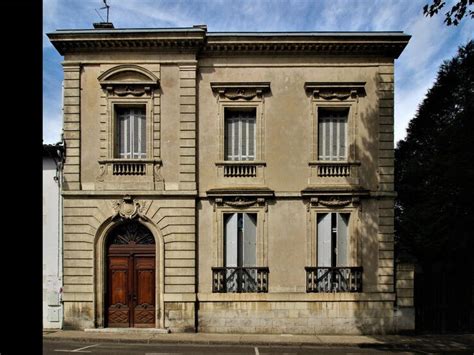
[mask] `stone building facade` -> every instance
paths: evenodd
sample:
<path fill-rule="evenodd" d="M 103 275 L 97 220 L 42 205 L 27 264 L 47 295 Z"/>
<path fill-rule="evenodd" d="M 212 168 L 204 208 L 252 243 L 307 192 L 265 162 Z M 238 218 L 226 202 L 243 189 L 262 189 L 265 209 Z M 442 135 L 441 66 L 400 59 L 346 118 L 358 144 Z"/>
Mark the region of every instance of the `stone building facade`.
<path fill-rule="evenodd" d="M 413 294 L 413 273 L 409 265 L 394 266 L 393 114 L 394 110 L 394 63 L 411 37 L 400 32 L 228 33 L 209 33 L 204 25 L 177 29 L 123 29 L 59 30 L 47 36 L 64 59 L 64 136 L 67 148 L 64 172 L 64 326 L 70 328 L 123 327 L 154 327 L 180 331 L 319 334 L 328 333 L 388 333 L 414 329 Z"/>

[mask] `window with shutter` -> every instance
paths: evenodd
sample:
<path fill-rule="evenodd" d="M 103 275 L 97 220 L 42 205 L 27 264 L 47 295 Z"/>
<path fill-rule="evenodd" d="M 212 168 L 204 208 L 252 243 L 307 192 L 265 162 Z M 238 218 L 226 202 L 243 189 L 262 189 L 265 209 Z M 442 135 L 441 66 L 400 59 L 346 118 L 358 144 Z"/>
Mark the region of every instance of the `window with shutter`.
<path fill-rule="evenodd" d="M 224 135 L 225 143 L 224 145 L 225 149 L 225 160 L 236 161 L 250 161 L 255 160 L 255 151 L 256 139 L 255 135 L 256 127 L 256 108 L 242 109 L 237 110 L 235 109 L 225 108 L 225 131 Z"/>
<path fill-rule="evenodd" d="M 348 266 L 348 227 L 350 215 L 349 213 L 317 213 L 317 267 L 343 267 Z"/>
<path fill-rule="evenodd" d="M 117 127 L 117 157 L 124 159 L 141 159 L 146 158 L 146 122 L 145 107 L 140 107 L 116 107 Z"/>
<path fill-rule="evenodd" d="M 347 160 L 347 127 L 348 109 L 336 109 L 318 108 L 318 160 L 337 161 L 342 161 Z"/>
<path fill-rule="evenodd" d="M 256 255 L 256 239 L 257 217 L 257 213 L 233 213 L 233 214 L 224 214 L 225 234 L 225 263 L 224 261 L 226 267 L 255 267 L 257 264 Z"/>

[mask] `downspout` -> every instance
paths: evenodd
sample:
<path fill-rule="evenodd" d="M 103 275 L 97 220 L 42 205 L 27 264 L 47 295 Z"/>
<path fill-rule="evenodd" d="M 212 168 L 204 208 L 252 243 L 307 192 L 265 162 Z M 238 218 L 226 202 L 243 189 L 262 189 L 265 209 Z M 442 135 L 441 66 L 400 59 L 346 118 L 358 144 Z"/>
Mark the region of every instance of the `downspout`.
<path fill-rule="evenodd" d="M 63 324 L 63 306 L 62 301 L 63 279 L 63 264 L 62 260 L 63 242 L 63 214 L 62 191 L 63 169 L 64 152 L 62 151 L 63 147 L 58 144 L 57 147 L 56 154 L 53 159 L 55 163 L 56 167 L 56 175 L 54 178 L 57 184 L 58 188 L 58 243 L 57 266 L 57 274 L 56 276 L 60 286 L 59 292 L 60 314 L 60 327 L 62 330 Z"/>

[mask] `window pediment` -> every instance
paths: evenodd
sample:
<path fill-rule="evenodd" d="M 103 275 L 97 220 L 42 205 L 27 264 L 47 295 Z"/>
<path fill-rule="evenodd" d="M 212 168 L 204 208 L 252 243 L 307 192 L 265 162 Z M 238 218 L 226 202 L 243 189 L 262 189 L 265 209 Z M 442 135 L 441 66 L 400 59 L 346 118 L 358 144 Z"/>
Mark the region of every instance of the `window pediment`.
<path fill-rule="evenodd" d="M 98 77 L 100 85 L 110 93 L 112 93 L 118 96 L 125 96 L 130 95 L 137 96 L 141 96 L 146 93 L 159 86 L 159 80 L 153 73 L 146 69 L 138 66 L 130 65 L 119 66 L 109 69 Z"/>
<path fill-rule="evenodd" d="M 270 91 L 270 82 L 214 82 L 210 84 L 213 92 L 218 93 L 220 98 L 225 98 L 231 100 L 235 100 L 239 99 L 250 100 L 254 99 L 256 97 L 261 98 L 263 94 Z"/>
<path fill-rule="evenodd" d="M 349 98 L 356 98 L 365 95 L 365 82 L 306 82 L 304 87 L 307 92 L 311 93 L 314 99 L 319 99 L 330 100 L 332 99 L 345 100 Z"/>

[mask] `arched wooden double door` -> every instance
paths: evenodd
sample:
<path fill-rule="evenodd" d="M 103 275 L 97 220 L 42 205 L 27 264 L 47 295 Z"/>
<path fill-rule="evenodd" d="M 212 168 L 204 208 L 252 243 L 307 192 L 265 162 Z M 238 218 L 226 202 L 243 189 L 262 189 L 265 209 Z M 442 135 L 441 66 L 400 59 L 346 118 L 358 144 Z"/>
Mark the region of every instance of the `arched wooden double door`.
<path fill-rule="evenodd" d="M 147 228 L 135 220 L 118 226 L 112 230 L 107 239 L 107 292 L 106 323 L 108 327 L 155 327 L 155 241 L 153 236 Z"/>

